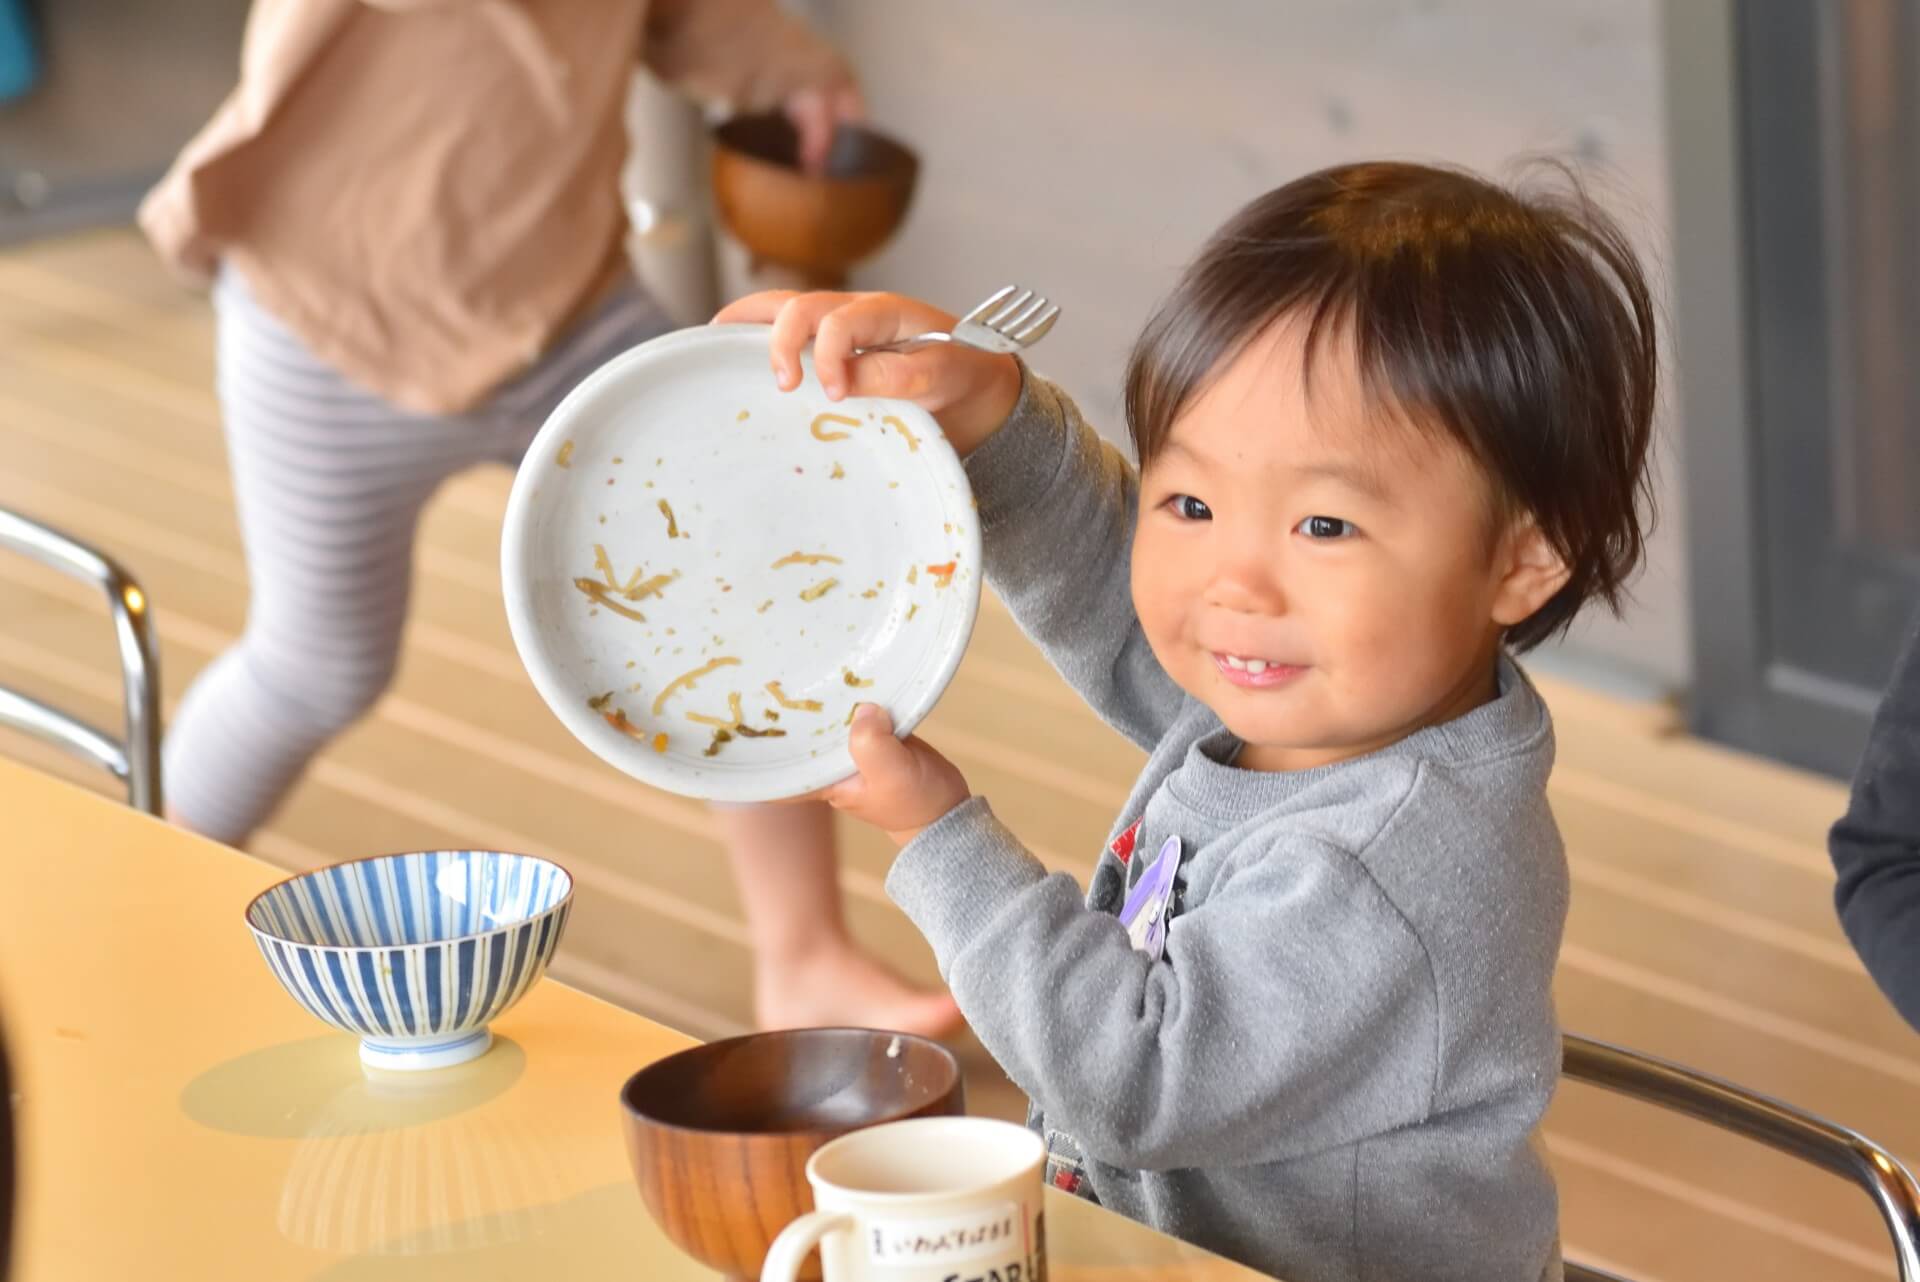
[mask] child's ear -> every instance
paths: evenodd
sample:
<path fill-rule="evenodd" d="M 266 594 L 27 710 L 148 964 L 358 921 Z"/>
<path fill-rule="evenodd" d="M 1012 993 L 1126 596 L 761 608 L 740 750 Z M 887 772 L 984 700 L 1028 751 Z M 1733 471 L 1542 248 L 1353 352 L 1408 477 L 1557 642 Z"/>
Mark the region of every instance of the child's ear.
<path fill-rule="evenodd" d="M 1533 520 L 1523 519 L 1512 524 L 1502 539 L 1498 562 L 1501 576 L 1496 586 L 1491 613 L 1492 621 L 1503 628 L 1522 622 L 1543 607 L 1569 580 L 1570 569 Z"/>

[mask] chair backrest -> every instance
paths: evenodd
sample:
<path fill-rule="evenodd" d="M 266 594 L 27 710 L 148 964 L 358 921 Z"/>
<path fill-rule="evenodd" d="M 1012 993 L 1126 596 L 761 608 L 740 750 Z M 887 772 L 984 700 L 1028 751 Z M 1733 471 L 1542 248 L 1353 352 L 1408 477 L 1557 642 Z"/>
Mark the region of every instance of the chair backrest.
<path fill-rule="evenodd" d="M 1674 1111 L 1761 1143 L 1850 1180 L 1872 1196 L 1889 1230 L 1901 1282 L 1920 1282 L 1920 1255 L 1915 1252 L 1920 1234 L 1920 1187 L 1902 1164 L 1872 1140 L 1793 1106 L 1686 1067 L 1569 1033 L 1563 1040 L 1563 1075 Z M 1565 1268 L 1568 1282 L 1626 1282 L 1614 1275 L 1570 1263 Z"/>
<path fill-rule="evenodd" d="M 17 552 L 103 591 L 117 637 L 124 693 L 125 738 L 117 739 L 24 693 L 0 685 L 0 724 L 33 734 L 112 772 L 127 786 L 130 805 L 158 816 L 164 810 L 160 772 L 160 720 L 157 654 L 150 624 L 151 607 L 143 590 L 116 562 L 77 540 L 12 511 L 0 507 L 0 548 Z"/>

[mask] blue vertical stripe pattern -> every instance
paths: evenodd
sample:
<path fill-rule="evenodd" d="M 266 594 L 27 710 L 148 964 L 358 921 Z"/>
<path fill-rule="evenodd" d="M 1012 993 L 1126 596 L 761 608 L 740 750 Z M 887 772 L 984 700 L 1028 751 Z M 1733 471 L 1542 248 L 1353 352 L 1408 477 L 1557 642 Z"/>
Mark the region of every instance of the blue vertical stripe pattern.
<path fill-rule="evenodd" d="M 247 911 L 247 922 L 270 969 L 295 1000 L 322 1021 L 385 1046 L 423 1046 L 464 1040 L 518 1000 L 544 972 L 562 937 L 571 909 L 572 879 L 561 867 L 536 857 L 489 851 L 439 851 L 387 856 L 331 866 L 283 882 L 259 896 Z"/>

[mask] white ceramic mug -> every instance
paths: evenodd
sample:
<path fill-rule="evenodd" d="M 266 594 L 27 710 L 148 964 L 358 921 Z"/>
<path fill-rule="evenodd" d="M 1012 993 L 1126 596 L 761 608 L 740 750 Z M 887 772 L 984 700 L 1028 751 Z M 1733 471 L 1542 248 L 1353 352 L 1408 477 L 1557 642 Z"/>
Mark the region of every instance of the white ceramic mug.
<path fill-rule="evenodd" d="M 1045 1148 L 1038 1135 L 1013 1123 L 973 1117 L 931 1117 L 884 1124 L 851 1132 L 819 1148 L 805 1168 L 817 1209 L 789 1224 L 767 1251 L 761 1282 L 795 1282 L 800 1267 L 816 1244 L 820 1248 L 825 1282 L 1044 1282 L 1046 1275 L 1042 1182 Z"/>

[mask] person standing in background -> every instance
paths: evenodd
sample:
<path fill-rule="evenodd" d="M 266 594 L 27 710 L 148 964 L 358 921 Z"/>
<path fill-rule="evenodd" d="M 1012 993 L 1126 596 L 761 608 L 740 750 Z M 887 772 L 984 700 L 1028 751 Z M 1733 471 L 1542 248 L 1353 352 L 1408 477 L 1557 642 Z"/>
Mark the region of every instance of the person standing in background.
<path fill-rule="evenodd" d="M 393 678 L 408 606 L 414 538 L 422 506 L 447 477 L 481 462 L 515 463 L 558 399 L 608 358 L 672 326 L 636 282 L 625 252 L 626 217 L 619 187 L 628 85 L 637 62 L 691 97 L 747 110 L 782 107 L 798 126 L 808 163 L 822 164 L 836 121 L 862 114 L 860 93 L 839 54 L 768 0 L 257 0 L 248 20 L 239 84 L 141 207 L 141 224 L 163 257 L 185 275 L 212 285 L 217 322 L 217 381 L 252 594 L 244 637 L 200 674 L 178 709 L 164 752 L 175 822 L 234 845 L 248 840 L 323 747 L 369 710 Z M 949 996 L 918 991 L 853 944 L 841 919 L 831 815 L 817 806 L 724 812 L 721 819 L 756 944 L 756 1013 L 762 1024 L 857 1023 L 937 1033 L 958 1022 Z"/>

